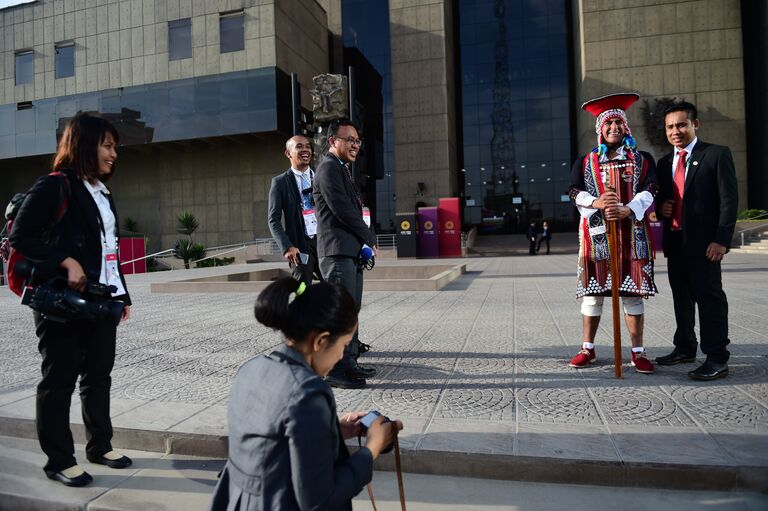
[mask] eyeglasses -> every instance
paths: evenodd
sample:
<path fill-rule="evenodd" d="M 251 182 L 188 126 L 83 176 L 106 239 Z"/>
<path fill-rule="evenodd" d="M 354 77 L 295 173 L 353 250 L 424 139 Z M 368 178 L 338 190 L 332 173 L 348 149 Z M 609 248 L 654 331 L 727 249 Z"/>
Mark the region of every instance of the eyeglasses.
<path fill-rule="evenodd" d="M 348 137 L 333 137 L 339 140 L 343 140 L 352 145 L 362 146 L 363 142 L 363 140 L 358 138 Z"/>

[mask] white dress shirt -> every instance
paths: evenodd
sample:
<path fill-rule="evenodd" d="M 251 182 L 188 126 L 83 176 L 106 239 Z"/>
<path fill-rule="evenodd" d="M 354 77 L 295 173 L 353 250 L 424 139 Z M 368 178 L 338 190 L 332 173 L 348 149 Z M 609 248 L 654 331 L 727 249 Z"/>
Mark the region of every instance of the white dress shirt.
<path fill-rule="evenodd" d="M 91 194 L 96 204 L 101 220 L 101 225 L 104 229 L 101 233 L 102 249 L 103 254 L 101 264 L 100 277 L 99 282 L 103 284 L 111 284 L 107 282 L 104 253 L 108 250 L 116 250 L 115 217 L 110 206 L 107 196 L 110 192 L 102 182 L 97 180 L 96 184 L 92 184 L 86 180 L 82 180 L 86 188 Z"/>
<path fill-rule="evenodd" d="M 685 176 L 687 179 L 687 173 L 690 166 L 691 156 L 692 151 L 694 147 L 698 140 L 698 138 L 694 137 L 690 144 L 683 148 L 686 152 L 686 159 Z M 674 154 L 672 164 L 672 178 L 673 182 L 679 158 L 679 152 L 682 150 L 674 146 Z"/>

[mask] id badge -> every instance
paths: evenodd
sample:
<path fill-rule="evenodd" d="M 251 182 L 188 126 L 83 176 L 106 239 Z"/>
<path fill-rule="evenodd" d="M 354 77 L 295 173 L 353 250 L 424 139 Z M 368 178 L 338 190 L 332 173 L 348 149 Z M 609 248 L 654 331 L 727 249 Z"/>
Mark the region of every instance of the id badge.
<path fill-rule="evenodd" d="M 370 228 L 371 224 L 371 216 L 370 211 L 368 207 L 363 207 L 362 210 L 362 218 L 366 226 Z"/>
<path fill-rule="evenodd" d="M 118 290 L 111 296 L 119 296 L 127 293 L 126 292 L 120 277 L 119 268 L 119 264 L 117 250 L 113 249 L 107 249 L 104 256 L 105 260 L 105 273 L 107 284 L 115 286 Z"/>
<path fill-rule="evenodd" d="M 303 210 L 303 216 L 304 222 L 306 235 L 310 237 L 315 236 L 317 232 L 317 222 L 314 208 L 309 210 Z"/>

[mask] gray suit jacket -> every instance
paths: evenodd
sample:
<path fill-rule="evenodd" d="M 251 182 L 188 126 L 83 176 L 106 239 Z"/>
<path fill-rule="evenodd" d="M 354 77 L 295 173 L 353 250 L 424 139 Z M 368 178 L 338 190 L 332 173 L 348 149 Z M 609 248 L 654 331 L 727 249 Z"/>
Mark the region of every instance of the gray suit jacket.
<path fill-rule="evenodd" d="M 326 155 L 316 169 L 313 190 L 316 207 L 318 227 L 317 242 L 318 257 L 333 256 L 342 256 L 357 257 L 364 243 L 373 247 L 376 241 L 373 229 L 366 226 L 362 218 L 362 211 L 357 198 L 357 191 L 348 176 L 344 167 L 334 155 Z"/>
<path fill-rule="evenodd" d="M 269 195 L 268 210 L 268 226 L 283 255 L 292 245 L 302 252 L 307 253 L 307 248 L 302 206 L 298 188 L 291 168 L 272 179 Z M 284 224 L 280 222 L 282 217 Z"/>
<path fill-rule="evenodd" d="M 216 488 L 210 511 L 235 510 L 262 511 L 271 510 L 351 510 L 351 500 L 372 478 L 373 459 L 370 451 L 364 447 L 350 456 L 341 436 L 332 389 L 306 363 L 303 356 L 288 346 L 280 345 L 271 355 L 255 357 L 242 366 L 233 381 L 229 404 L 229 458 Z"/>

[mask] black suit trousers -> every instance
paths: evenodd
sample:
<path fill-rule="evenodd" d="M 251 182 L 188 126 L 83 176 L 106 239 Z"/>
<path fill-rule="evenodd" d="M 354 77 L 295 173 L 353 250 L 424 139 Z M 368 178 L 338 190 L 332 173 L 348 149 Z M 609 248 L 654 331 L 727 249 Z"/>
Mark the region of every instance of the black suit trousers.
<path fill-rule="evenodd" d="M 697 339 L 694 331 L 695 319 L 695 305 L 699 310 L 701 351 L 706 355 L 708 360 L 718 363 L 726 363 L 729 358 L 729 351 L 725 348 L 730 342 L 728 338 L 728 307 L 727 298 L 722 287 L 720 262 L 710 262 L 704 255 L 692 257 L 684 255 L 682 244 L 682 234 L 672 233 L 669 239 L 671 248 L 668 252 L 668 276 L 673 295 L 676 329 L 673 342 L 677 351 L 694 356 L 697 351 Z"/>
<path fill-rule="evenodd" d="M 320 259 L 320 267 L 326 282 L 338 285 L 346 290 L 354 300 L 359 313 L 361 307 L 364 281 L 363 272 L 359 257 L 339 256 L 328 256 Z M 359 347 L 358 330 L 356 330 L 350 343 L 345 349 L 343 358 L 334 367 L 331 373 L 335 376 L 344 376 L 353 360 L 357 359 L 359 355 Z"/>
<path fill-rule="evenodd" d="M 73 439 L 69 424 L 71 398 L 78 378 L 83 419 L 86 432 L 86 457 L 90 459 L 98 458 L 111 450 L 112 426 L 110 416 L 110 403 L 111 371 L 114 364 L 116 340 L 116 326 L 101 322 L 73 321 L 61 323 L 45 319 L 38 313 L 34 313 L 37 335 L 39 339 L 38 348 L 42 356 L 42 379 L 37 388 L 36 403 L 36 422 L 38 438 L 42 449 L 48 458 L 44 470 L 58 472 L 76 464 Z"/>

